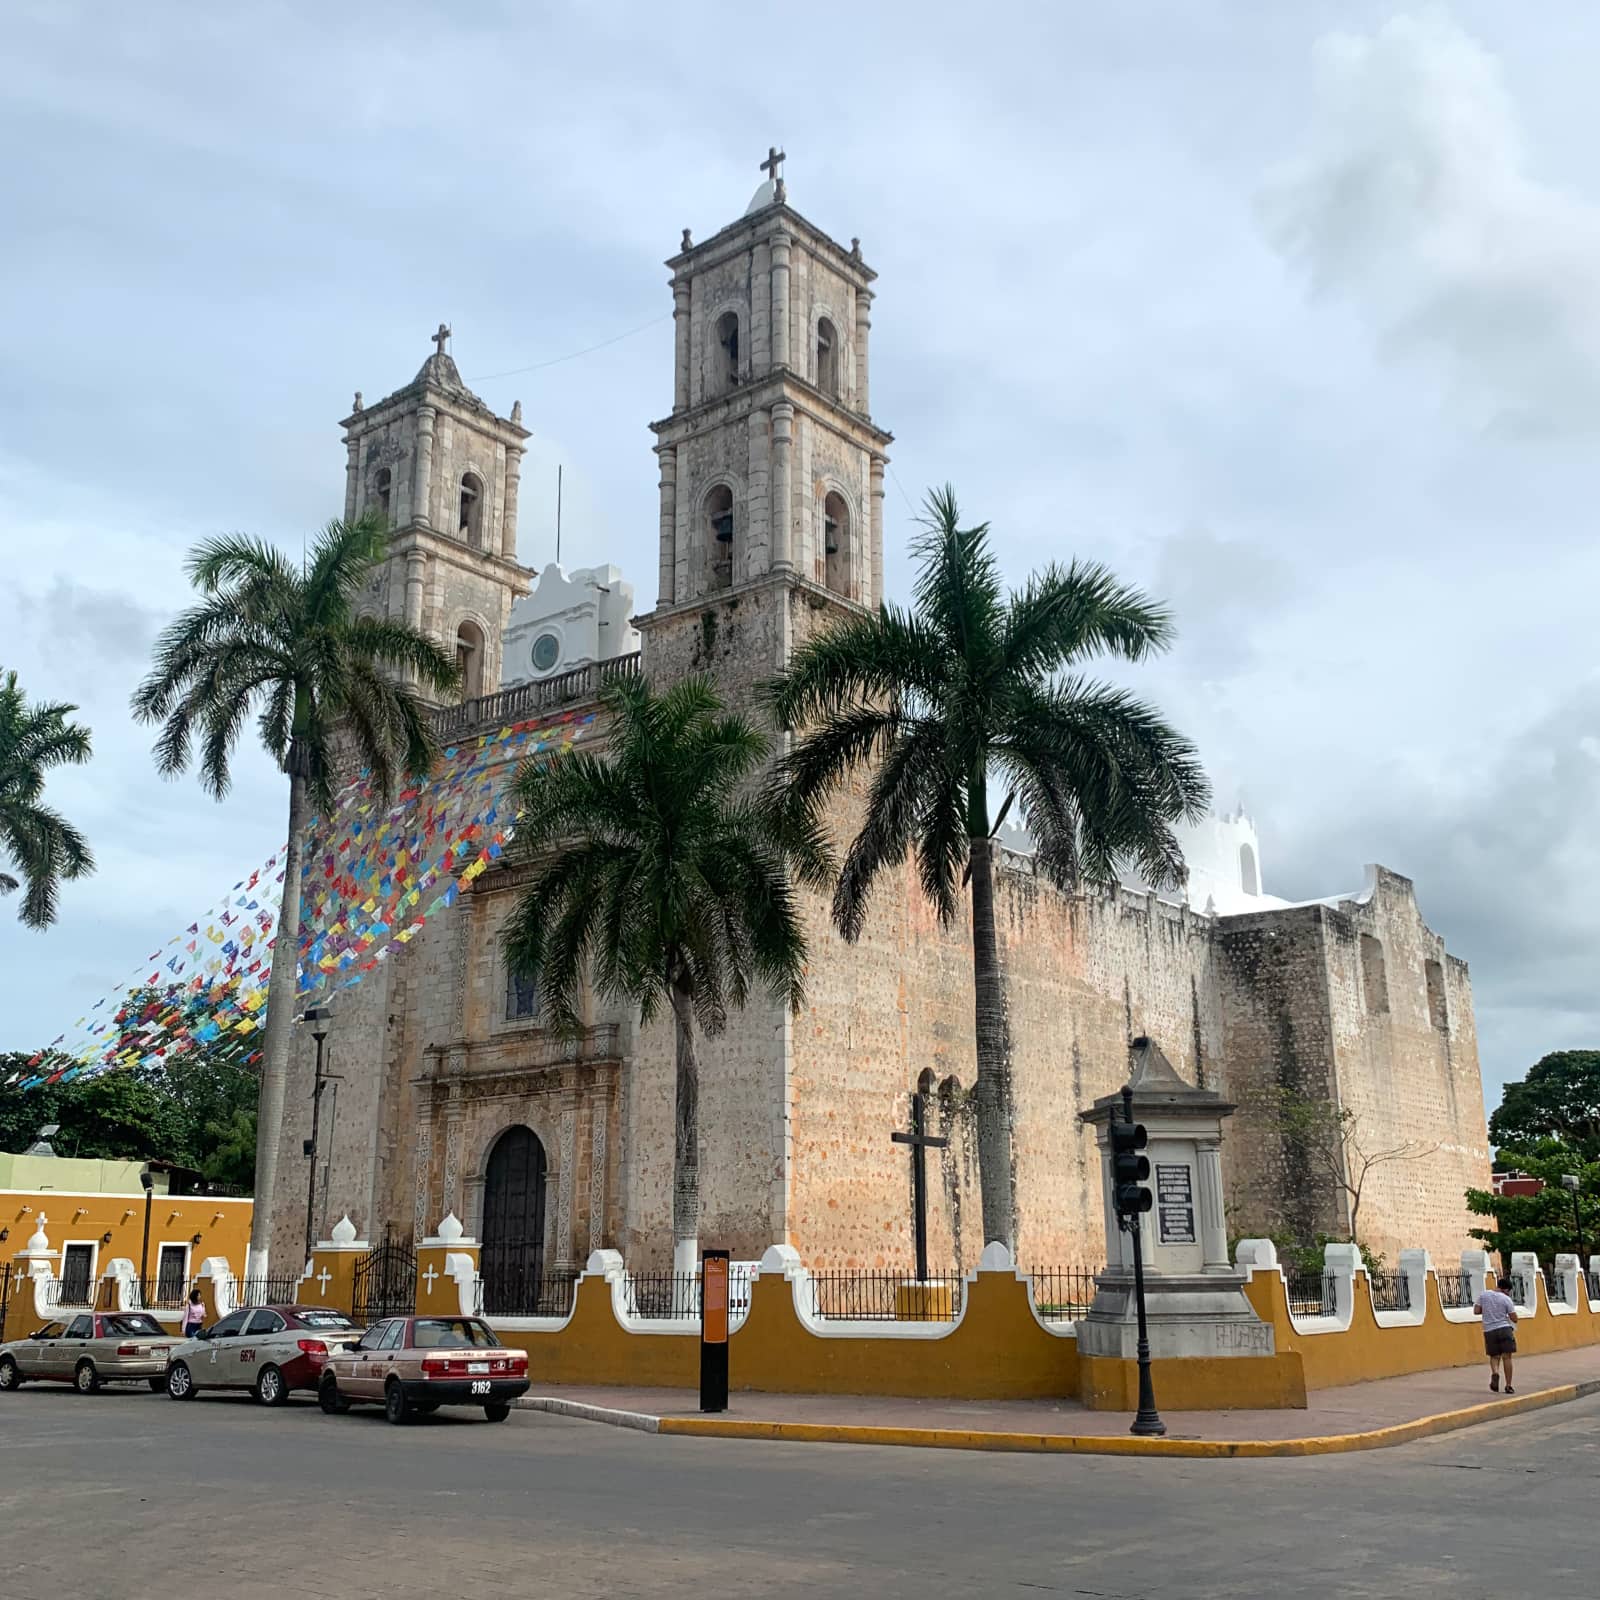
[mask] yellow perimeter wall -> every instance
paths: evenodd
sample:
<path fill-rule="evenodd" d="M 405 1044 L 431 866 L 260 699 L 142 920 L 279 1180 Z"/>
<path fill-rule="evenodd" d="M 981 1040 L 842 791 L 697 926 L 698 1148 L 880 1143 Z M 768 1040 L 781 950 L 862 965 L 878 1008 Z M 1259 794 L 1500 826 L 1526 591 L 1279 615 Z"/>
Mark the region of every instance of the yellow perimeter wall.
<path fill-rule="evenodd" d="M 1070 1324 L 1053 1331 L 1035 1316 L 1027 1283 L 1008 1271 L 989 1271 L 970 1281 L 963 1318 L 945 1332 L 885 1323 L 871 1332 L 815 1333 L 795 1310 L 793 1285 L 778 1273 L 764 1274 L 753 1283 L 750 1315 L 730 1336 L 730 1387 L 753 1392 L 880 1394 L 924 1398 L 1014 1399 L 1071 1397 L 1093 1409 L 1134 1410 L 1138 1375 L 1133 1362 L 1079 1356 Z M 1431 1272 L 1424 1317 L 1401 1326 L 1378 1326 L 1364 1274 L 1355 1275 L 1351 1326 L 1341 1331 L 1302 1333 L 1289 1317 L 1284 1281 L 1277 1269 L 1257 1269 L 1247 1291 L 1259 1314 L 1276 1330 L 1274 1356 L 1156 1361 L 1153 1370 L 1163 1406 L 1175 1410 L 1304 1408 L 1308 1390 L 1483 1361 L 1480 1323 L 1447 1319 Z M 613 1285 L 598 1274 L 580 1279 L 572 1317 L 561 1326 L 517 1326 L 517 1319 L 493 1319 L 505 1344 L 528 1352 L 533 1383 L 691 1388 L 698 1384 L 698 1335 L 685 1331 L 657 1331 L 645 1322 L 625 1326 L 613 1309 Z M 1600 1316 L 1581 1293 L 1578 1308 L 1549 1305 L 1540 1279 L 1538 1308 L 1518 1325 L 1519 1352 L 1528 1355 L 1600 1343 Z M 433 1294 L 422 1310 L 441 1309 Z"/>

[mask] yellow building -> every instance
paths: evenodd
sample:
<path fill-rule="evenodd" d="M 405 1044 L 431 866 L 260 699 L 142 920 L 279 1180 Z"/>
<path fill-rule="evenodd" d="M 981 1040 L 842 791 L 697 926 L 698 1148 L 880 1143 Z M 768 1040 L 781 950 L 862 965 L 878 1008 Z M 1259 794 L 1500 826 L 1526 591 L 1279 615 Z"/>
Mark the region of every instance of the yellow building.
<path fill-rule="evenodd" d="M 151 1309 L 179 1307 L 205 1259 L 225 1259 L 233 1272 L 242 1276 L 253 1208 L 251 1198 L 209 1194 L 199 1174 L 169 1163 L 0 1154 L 0 1273 L 9 1266 L 13 1291 L 26 1270 L 26 1257 L 39 1255 L 38 1237 L 43 1234 L 61 1308 L 107 1303 L 106 1280 L 117 1275 L 112 1263 L 123 1263 L 120 1274 L 142 1280 L 141 1300 Z"/>

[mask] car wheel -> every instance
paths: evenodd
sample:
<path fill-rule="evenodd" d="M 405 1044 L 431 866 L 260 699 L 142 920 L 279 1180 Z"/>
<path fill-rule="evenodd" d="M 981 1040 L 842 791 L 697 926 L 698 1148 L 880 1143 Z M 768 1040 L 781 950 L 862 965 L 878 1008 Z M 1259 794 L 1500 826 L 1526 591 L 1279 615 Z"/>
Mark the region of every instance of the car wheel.
<path fill-rule="evenodd" d="M 0 1392 L 14 1390 L 20 1387 L 22 1379 L 18 1366 L 10 1355 L 0 1356 Z"/>
<path fill-rule="evenodd" d="M 327 1415 L 340 1415 L 349 1411 L 351 1402 L 340 1394 L 336 1379 L 331 1374 L 319 1385 L 318 1398 L 321 1409 Z"/>
<path fill-rule="evenodd" d="M 387 1420 L 392 1424 L 399 1425 L 410 1421 L 412 1410 L 398 1381 L 391 1380 L 385 1390 L 385 1412 Z"/>
<path fill-rule="evenodd" d="M 507 1402 L 493 1402 L 484 1406 L 485 1415 L 488 1421 L 494 1423 L 502 1422 L 508 1418 L 512 1408 Z"/>
<path fill-rule="evenodd" d="M 166 1375 L 166 1390 L 170 1398 L 181 1401 L 191 1400 L 194 1396 L 195 1390 L 192 1374 L 185 1363 L 179 1361 L 169 1368 Z"/>
<path fill-rule="evenodd" d="M 273 1407 L 282 1405 L 288 1399 L 289 1389 L 281 1370 L 272 1365 L 267 1365 L 260 1370 L 254 1389 L 254 1395 L 257 1401 L 263 1405 Z"/>
<path fill-rule="evenodd" d="M 164 1376 L 152 1376 L 146 1380 L 149 1390 L 153 1393 L 162 1393 L 166 1387 L 166 1381 Z"/>
<path fill-rule="evenodd" d="M 78 1392 L 84 1394 L 95 1394 L 100 1386 L 100 1381 L 93 1362 L 86 1360 L 79 1363 L 74 1372 L 74 1385 Z"/>

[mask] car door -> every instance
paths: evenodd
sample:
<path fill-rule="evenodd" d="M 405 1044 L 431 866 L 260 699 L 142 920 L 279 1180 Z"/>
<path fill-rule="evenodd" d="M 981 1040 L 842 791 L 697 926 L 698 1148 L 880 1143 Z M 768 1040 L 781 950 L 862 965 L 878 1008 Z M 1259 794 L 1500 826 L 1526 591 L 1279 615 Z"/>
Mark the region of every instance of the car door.
<path fill-rule="evenodd" d="M 238 1361 L 238 1351 L 244 1326 L 251 1314 L 250 1309 L 237 1310 L 220 1320 L 209 1330 L 204 1343 L 204 1354 L 197 1352 L 188 1359 L 196 1385 L 202 1387 L 225 1387 L 233 1383 Z"/>
<path fill-rule="evenodd" d="M 59 1378 L 70 1377 L 81 1355 L 90 1353 L 90 1344 L 94 1330 L 93 1314 L 82 1313 L 72 1318 L 62 1337 L 49 1341 L 45 1348 L 45 1360 L 40 1376 Z"/>
<path fill-rule="evenodd" d="M 24 1375 L 37 1377 L 43 1375 L 46 1367 L 48 1349 L 66 1335 L 67 1325 L 63 1320 L 48 1324 L 27 1339 L 12 1346 L 18 1366 Z"/>
<path fill-rule="evenodd" d="M 283 1333 L 287 1325 L 284 1318 L 276 1311 L 258 1308 L 252 1312 L 238 1342 L 237 1357 L 232 1383 L 236 1386 L 253 1387 L 261 1366 L 272 1360 L 274 1353 L 274 1337 Z"/>
<path fill-rule="evenodd" d="M 367 1329 L 351 1358 L 350 1377 L 342 1386 L 347 1388 L 353 1397 L 372 1398 L 382 1393 L 381 1379 L 374 1386 L 373 1373 L 378 1370 L 379 1348 L 392 1325 L 389 1321 L 381 1321 Z"/>

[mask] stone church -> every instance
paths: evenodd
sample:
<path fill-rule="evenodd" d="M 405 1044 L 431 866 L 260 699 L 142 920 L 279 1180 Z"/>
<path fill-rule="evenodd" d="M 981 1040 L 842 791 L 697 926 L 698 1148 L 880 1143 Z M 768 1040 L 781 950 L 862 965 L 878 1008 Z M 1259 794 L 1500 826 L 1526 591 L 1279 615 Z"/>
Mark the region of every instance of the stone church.
<path fill-rule="evenodd" d="M 460 380 L 444 328 L 413 382 L 345 418 L 347 516 L 377 506 L 395 531 L 365 604 L 422 626 L 455 647 L 468 685 L 464 702 L 436 714 L 455 744 L 546 718 L 604 749 L 596 695 L 613 674 L 710 672 L 739 704 L 814 632 L 883 598 L 883 482 L 891 436 L 872 418 L 869 356 L 875 277 L 855 239 L 844 247 L 794 209 L 775 167 L 740 218 L 670 257 L 676 347 L 670 410 L 653 428 L 660 486 L 659 571 L 654 606 L 630 618 L 631 594 L 614 567 L 532 575 L 517 562 L 517 476 L 527 434 L 519 407 L 498 417 Z M 1425 1154 L 1373 1168 L 1361 1201 L 1362 1234 L 1391 1260 L 1403 1245 L 1427 1245 L 1445 1262 L 1468 1241 L 1463 1189 L 1489 1180 L 1469 971 L 1422 919 L 1408 879 L 1373 867 L 1360 893 L 1292 906 L 1263 893 L 1258 844 L 1247 819 L 1227 816 L 1193 833 L 1189 893 L 1169 900 L 1130 887 L 1063 896 L 1034 871 L 1021 835 L 996 892 L 1013 1015 L 1019 1259 L 1026 1264 L 1095 1266 L 1104 1252 L 1098 1154 L 1078 1111 L 1123 1082 L 1132 1037 L 1152 1036 L 1184 1076 L 1240 1104 L 1221 1158 L 1229 1233 L 1344 1233 L 1348 1202 L 1264 1104 L 1279 1086 L 1348 1110 L 1368 1152 L 1411 1139 Z M 367 1238 L 421 1238 L 452 1210 L 482 1242 L 488 1310 L 527 1309 L 529 1282 L 613 1246 L 636 1268 L 670 1263 L 673 1063 L 670 1021 L 641 1030 L 634 1016 L 596 997 L 577 1039 L 545 1032 L 531 987 L 505 970 L 498 937 L 519 891 L 518 868 L 499 862 L 382 969 L 338 997 L 329 1066 L 339 1077 L 333 1117 L 324 1119 L 314 1206 L 321 1235 L 346 1211 Z M 761 996 L 701 1048 L 702 1242 L 750 1259 L 785 1241 L 812 1267 L 903 1268 L 910 1264 L 909 1160 L 889 1135 L 906 1126 L 913 1094 L 949 1142 L 931 1179 L 930 1254 L 936 1271 L 973 1267 L 982 1248 L 969 1094 L 975 1077 L 969 928 L 942 928 L 907 868 L 884 878 L 858 945 L 837 938 L 822 898 L 809 899 L 809 1004 L 798 1017 Z M 296 1046 L 276 1196 L 274 1260 L 297 1255 L 305 1222 L 313 1057 L 308 1038 Z M 840 797 L 847 828 L 860 794 Z"/>

